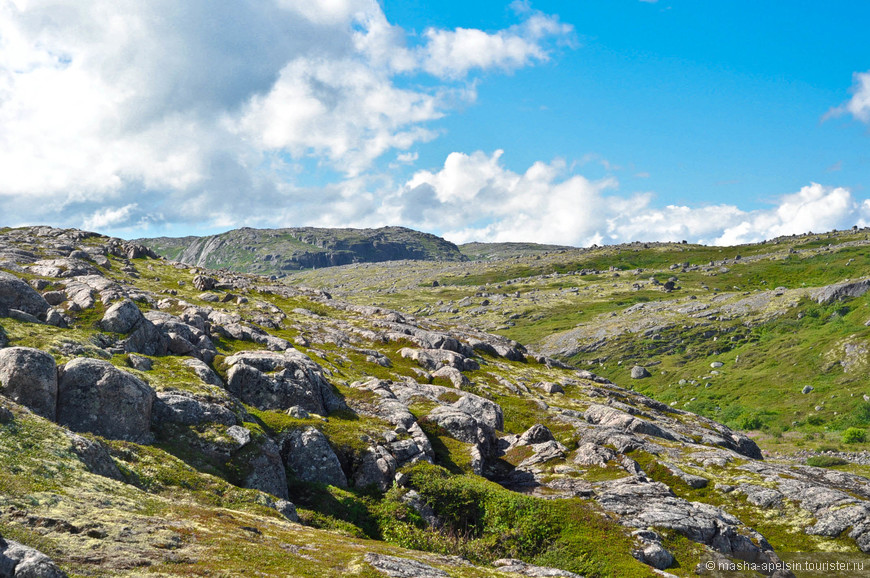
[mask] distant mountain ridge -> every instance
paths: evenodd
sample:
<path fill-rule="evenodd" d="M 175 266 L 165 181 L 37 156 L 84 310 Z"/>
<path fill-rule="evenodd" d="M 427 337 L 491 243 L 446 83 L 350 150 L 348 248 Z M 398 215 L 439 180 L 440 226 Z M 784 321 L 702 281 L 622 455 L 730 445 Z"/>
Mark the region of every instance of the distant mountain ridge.
<path fill-rule="evenodd" d="M 200 237 L 193 236 L 176 238 L 165 237 L 136 240 L 162 256 L 192 265 L 213 268 L 226 268 L 249 273 L 281 275 L 293 270 L 328 267 L 364 262 L 378 262 L 398 260 L 465 261 L 469 258 L 462 254 L 457 246 L 437 236 L 402 227 L 385 227 L 374 229 L 342 229 L 301 227 L 297 228 L 265 229 L 241 228 L 216 235 Z"/>

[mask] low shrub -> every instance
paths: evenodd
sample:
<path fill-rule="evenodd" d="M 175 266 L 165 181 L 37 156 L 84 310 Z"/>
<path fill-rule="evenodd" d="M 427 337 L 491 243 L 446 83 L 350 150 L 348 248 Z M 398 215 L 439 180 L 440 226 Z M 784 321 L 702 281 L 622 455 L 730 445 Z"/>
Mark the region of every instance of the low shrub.
<path fill-rule="evenodd" d="M 862 443 L 866 441 L 866 430 L 862 428 L 853 427 L 849 427 L 843 432 L 842 437 L 842 441 L 847 444 Z"/>
<path fill-rule="evenodd" d="M 831 456 L 814 456 L 807 459 L 805 463 L 809 466 L 818 467 L 830 467 L 840 465 L 844 465 L 850 463 L 842 458 Z"/>

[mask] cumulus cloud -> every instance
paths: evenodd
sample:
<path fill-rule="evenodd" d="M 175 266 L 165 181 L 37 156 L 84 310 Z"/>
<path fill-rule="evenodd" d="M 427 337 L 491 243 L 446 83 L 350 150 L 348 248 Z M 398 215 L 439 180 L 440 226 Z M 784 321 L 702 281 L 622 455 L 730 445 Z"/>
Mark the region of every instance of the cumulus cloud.
<path fill-rule="evenodd" d="M 728 204 L 697 207 L 669 205 L 662 208 L 654 206 L 655 196 L 650 193 L 619 194 L 619 183 L 613 178 L 592 181 L 569 172 L 564 162 L 536 163 L 520 174 L 507 169 L 502 162 L 503 150 L 489 155 L 479 151 L 471 154 L 451 153 L 438 172 L 419 171 L 383 203 L 379 213 L 384 221 L 409 223 L 427 230 L 438 229 L 453 242 L 486 241 L 530 241 L 580 246 L 633 241 L 690 241 L 723 245 L 749 243 L 778 236 L 864 225 L 870 220 L 870 202 L 858 203 L 847 189 L 813 183 L 792 194 L 783 195 L 770 209 L 745 211 Z"/>
<path fill-rule="evenodd" d="M 853 76 L 852 98 L 842 105 L 830 110 L 825 116 L 825 118 L 846 114 L 850 114 L 856 119 L 866 123 L 870 122 L 870 71 L 862 73 L 854 73 Z"/>
<path fill-rule="evenodd" d="M 542 41 L 549 37 L 563 38 L 570 43 L 573 29 L 570 25 L 559 22 L 558 18 L 540 13 L 533 13 L 521 24 L 493 34 L 476 29 L 457 28 L 453 30 L 428 29 L 425 33 L 427 43 L 422 51 L 423 69 L 436 76 L 452 78 L 463 77 L 472 69 L 499 68 L 505 70 L 511 70 L 548 59 L 548 53 Z"/>
<path fill-rule="evenodd" d="M 8 224 L 39 222 L 78 226 L 128 227 L 158 221 L 237 225 L 275 222 L 274 214 L 289 214 L 282 207 L 296 207 L 291 223 L 309 222 L 347 206 L 346 191 L 357 190 L 359 178 L 376 180 L 375 161 L 388 154 L 413 163 L 410 147 L 438 136 L 436 122 L 460 103 L 475 99 L 473 72 L 492 69 L 505 71 L 548 59 L 548 45 L 572 33 L 554 17 L 528 10 L 514 27 L 502 31 L 430 30 L 418 38 L 389 22 L 377 0 L 279 0 L 247 2 L 99 0 L 6 2 L 0 1 L 0 203 Z M 309 202 L 310 183 L 299 182 L 299 172 L 312 166 L 338 174 L 318 188 L 319 205 Z M 440 53 L 464 59 L 440 69 L 432 61 Z M 486 47 L 486 56 L 473 61 L 467 54 L 472 44 Z M 276 210 L 258 211 L 256 201 Z M 330 200 L 345 204 L 335 207 L 323 204 Z"/>

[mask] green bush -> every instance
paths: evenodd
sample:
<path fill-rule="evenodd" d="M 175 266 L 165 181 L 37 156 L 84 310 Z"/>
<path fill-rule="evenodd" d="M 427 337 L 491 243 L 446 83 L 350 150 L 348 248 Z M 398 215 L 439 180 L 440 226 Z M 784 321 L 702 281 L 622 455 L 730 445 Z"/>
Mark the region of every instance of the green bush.
<path fill-rule="evenodd" d="M 838 457 L 828 456 L 814 456 L 807 459 L 805 463 L 809 466 L 820 467 L 828 467 L 846 464 L 850 462 Z"/>
<path fill-rule="evenodd" d="M 842 441 L 847 444 L 862 443 L 866 441 L 866 430 L 861 428 L 854 427 L 850 427 L 843 432 L 842 437 Z"/>
<path fill-rule="evenodd" d="M 757 430 L 762 427 L 763 423 L 759 415 L 745 415 L 738 420 L 738 428 L 744 430 Z"/>

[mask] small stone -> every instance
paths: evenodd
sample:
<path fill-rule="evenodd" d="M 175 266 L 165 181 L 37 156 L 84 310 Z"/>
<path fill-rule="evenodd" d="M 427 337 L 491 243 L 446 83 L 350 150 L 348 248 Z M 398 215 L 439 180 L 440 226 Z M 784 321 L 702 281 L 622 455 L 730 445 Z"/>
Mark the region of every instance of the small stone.
<path fill-rule="evenodd" d="M 251 442 L 251 431 L 239 425 L 232 425 L 227 430 L 227 434 L 232 438 L 242 447 Z"/>
<path fill-rule="evenodd" d="M 287 519 L 292 522 L 298 522 L 299 518 L 295 506 L 292 502 L 285 500 L 278 500 L 273 507 Z"/>
<path fill-rule="evenodd" d="M 309 412 L 299 406 L 292 406 L 287 410 L 286 414 L 290 417 L 297 419 L 308 419 L 310 416 Z"/>
<path fill-rule="evenodd" d="M 153 366 L 153 362 L 146 357 L 136 354 L 128 354 L 128 361 L 130 366 L 135 369 L 141 371 L 147 371 L 151 370 Z"/>
<path fill-rule="evenodd" d="M 634 366 L 631 370 L 631 379 L 640 379 L 650 377 L 651 375 L 645 367 L 641 366 Z"/>
<path fill-rule="evenodd" d="M 801 391 L 803 394 L 807 394 L 814 390 L 814 388 L 813 387 L 809 385 L 805 385 L 802 389 Z"/>

